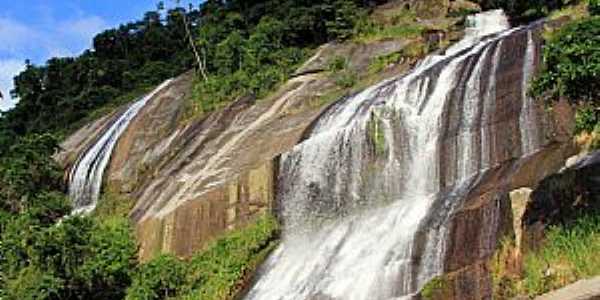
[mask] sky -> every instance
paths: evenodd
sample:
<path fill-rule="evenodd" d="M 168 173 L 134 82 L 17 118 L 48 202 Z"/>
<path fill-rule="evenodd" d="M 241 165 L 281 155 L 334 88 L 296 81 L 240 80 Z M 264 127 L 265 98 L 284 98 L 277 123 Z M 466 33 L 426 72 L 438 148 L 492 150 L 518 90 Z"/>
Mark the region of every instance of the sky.
<path fill-rule="evenodd" d="M 114 26 L 141 18 L 145 12 L 156 8 L 157 0 L 0 0 L 0 90 L 5 99 L 0 102 L 0 109 L 5 110 L 14 105 L 14 99 L 10 99 L 9 93 L 13 85 L 13 77 L 23 69 L 25 60 L 30 59 L 33 64 L 43 64 L 47 59 L 57 56 L 77 56 L 84 50 L 91 47 L 93 35 Z"/>

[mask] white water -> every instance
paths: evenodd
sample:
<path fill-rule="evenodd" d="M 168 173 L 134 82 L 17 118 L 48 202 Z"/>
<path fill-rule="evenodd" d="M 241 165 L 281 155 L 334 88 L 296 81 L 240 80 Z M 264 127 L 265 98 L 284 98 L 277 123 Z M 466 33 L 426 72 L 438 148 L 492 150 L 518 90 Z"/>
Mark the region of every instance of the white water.
<path fill-rule="evenodd" d="M 129 124 L 150 99 L 169 84 L 172 80 L 167 80 L 149 94 L 143 97 L 131 105 L 102 135 L 79 159 L 73 167 L 70 174 L 69 193 L 71 199 L 74 207 L 73 214 L 83 214 L 92 212 L 95 209 L 100 192 L 104 171 L 110 159 L 113 150 L 121 135 L 127 128 Z"/>
<path fill-rule="evenodd" d="M 534 108 L 534 99 L 528 95 L 528 83 L 529 83 L 533 73 L 535 57 L 535 45 L 532 37 L 532 33 L 528 31 L 528 36 L 527 51 L 525 56 L 525 60 L 523 65 L 523 69 L 522 96 L 524 100 L 521 110 L 520 119 L 521 138 L 522 150 L 524 154 L 530 154 L 535 151 L 535 146 L 540 142 L 538 139 L 539 135 L 538 120 Z"/>
<path fill-rule="evenodd" d="M 517 29 L 508 29 L 508 22 L 501 12 L 493 11 L 471 18 L 470 22 L 474 27 L 467 31 L 465 39 L 447 51 L 445 55 L 430 56 L 406 76 L 381 83 L 335 105 L 320 118 L 308 139 L 281 157 L 278 191 L 284 228 L 282 243 L 262 267 L 258 278 L 245 299 L 269 300 L 316 299 L 400 299 L 412 297 L 425 283 L 443 272 L 447 220 L 470 186 L 490 164 L 493 134 L 487 121 L 493 113 L 496 96 L 496 75 L 504 39 Z M 384 136 L 384 152 L 374 154 L 373 136 Z M 447 116 L 452 105 L 457 105 L 458 121 Z M 525 85 L 532 71 L 531 66 L 523 68 Z M 516 54 L 527 56 L 526 65 L 533 59 L 529 46 L 527 52 Z M 529 123 L 530 111 L 524 111 L 522 125 Z M 533 149 L 537 146 L 532 140 L 526 147 Z M 446 121 L 456 123 L 453 131 Z M 442 161 L 442 152 L 451 156 Z M 531 110 L 532 106 L 524 103 L 524 109 Z"/>

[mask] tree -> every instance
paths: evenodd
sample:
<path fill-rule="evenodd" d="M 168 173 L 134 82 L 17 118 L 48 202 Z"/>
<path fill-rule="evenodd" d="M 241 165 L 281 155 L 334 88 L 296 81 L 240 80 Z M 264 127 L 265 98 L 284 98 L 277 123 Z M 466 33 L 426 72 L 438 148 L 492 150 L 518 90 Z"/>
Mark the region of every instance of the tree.
<path fill-rule="evenodd" d="M 206 58 L 204 53 L 202 54 L 203 58 L 201 58 L 200 54 L 197 48 L 196 49 L 196 44 L 190 30 L 190 24 L 188 21 L 186 12 L 181 13 L 187 39 L 195 57 L 198 69 L 205 81 L 207 80 L 206 62 Z M 178 6 L 181 0 L 175 0 L 175 1 Z M 190 6 L 190 12 L 192 9 L 190 4 Z"/>
<path fill-rule="evenodd" d="M 563 95 L 575 104 L 582 102 L 600 106 L 600 17 L 592 17 L 569 24 L 554 34 L 547 43 L 544 49 L 544 62 L 545 68 L 533 85 L 533 92 L 537 95 L 547 95 L 546 99 L 557 99 Z"/>

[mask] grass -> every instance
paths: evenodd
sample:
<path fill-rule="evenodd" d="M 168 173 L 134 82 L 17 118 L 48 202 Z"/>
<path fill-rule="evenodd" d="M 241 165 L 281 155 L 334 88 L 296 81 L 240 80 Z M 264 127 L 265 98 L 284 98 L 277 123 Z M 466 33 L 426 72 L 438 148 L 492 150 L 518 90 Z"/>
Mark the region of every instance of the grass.
<path fill-rule="evenodd" d="M 402 8 L 387 11 L 375 17 L 359 21 L 357 25 L 357 29 L 353 40 L 356 42 L 368 43 L 369 42 L 387 39 L 400 38 L 415 38 L 420 37 L 425 29 L 425 27 L 417 22 L 415 12 Z"/>
<path fill-rule="evenodd" d="M 530 297 L 534 297 L 565 286 L 579 280 L 600 275 L 600 212 L 594 212 L 582 215 L 569 224 L 551 226 L 546 232 L 546 236 L 543 244 L 538 250 L 532 250 L 524 255 L 521 273 L 506 269 L 511 258 L 511 254 L 515 249 L 514 243 L 507 239 L 502 242 L 500 248 L 495 255 L 491 263 L 492 276 L 494 288 L 494 297 L 500 299 L 509 299 L 518 295 L 526 295 Z"/>
<path fill-rule="evenodd" d="M 551 290 L 559 288 L 578 280 L 600 275 L 600 219 L 600 213 L 586 214 L 579 218 L 572 224 L 552 227 L 548 230 L 544 246 L 539 250 L 526 255 L 524 262 L 524 270 L 523 287 L 525 292 L 531 296 L 542 294 Z"/>
<path fill-rule="evenodd" d="M 403 56 L 402 52 L 396 52 L 386 55 L 382 55 L 374 58 L 371 62 L 368 68 L 368 72 L 371 74 L 379 73 L 388 67 L 397 63 L 400 62 L 403 57 Z"/>

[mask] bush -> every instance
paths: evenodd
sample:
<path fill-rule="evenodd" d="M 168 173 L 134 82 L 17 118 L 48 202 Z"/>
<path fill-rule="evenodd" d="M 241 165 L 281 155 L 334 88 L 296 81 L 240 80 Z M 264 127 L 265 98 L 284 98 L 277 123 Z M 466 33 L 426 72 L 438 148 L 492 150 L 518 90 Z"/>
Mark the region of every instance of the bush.
<path fill-rule="evenodd" d="M 278 236 L 278 222 L 272 217 L 263 217 L 253 224 L 243 229 L 232 232 L 219 239 L 193 257 L 190 263 L 188 271 L 188 283 L 192 290 L 187 295 L 186 299 L 198 299 L 213 300 L 232 299 L 238 293 L 244 282 L 248 277 L 275 247 Z"/>
<path fill-rule="evenodd" d="M 60 299 L 60 291 L 64 289 L 64 284 L 62 280 L 33 267 L 28 267 L 21 270 L 16 278 L 9 280 L 6 285 L 8 287 L 4 290 L 0 290 L 0 296 L 2 299 L 13 300 L 33 300 L 56 299 Z M 2 292 L 6 293 L 3 296 Z"/>
<path fill-rule="evenodd" d="M 140 300 L 138 299 L 151 300 L 165 299 L 180 295 L 185 285 L 185 276 L 186 272 L 184 263 L 171 255 L 162 255 L 140 267 L 134 276 L 132 285 L 127 290 L 127 295 L 125 299 L 130 300 Z"/>
<path fill-rule="evenodd" d="M 533 93 L 538 96 L 546 95 L 548 99 L 554 100 L 561 96 L 565 96 L 573 103 L 584 102 L 593 105 L 598 105 L 600 100 L 600 17 L 593 17 L 567 25 L 550 38 L 544 50 L 544 60 L 545 68 L 538 78 L 533 83 Z"/>
<path fill-rule="evenodd" d="M 600 0 L 589 0 L 588 3 L 588 9 L 591 15 L 596 16 L 600 15 Z"/>
<path fill-rule="evenodd" d="M 60 224 L 43 224 L 29 214 L 23 214 L 8 221 L 1 235 L 0 250 L 0 288 L 8 295 L 20 295 L 20 297 L 8 299 L 121 299 L 125 294 L 125 290 L 130 282 L 129 275 L 136 267 L 136 246 L 131 234 L 131 228 L 127 219 L 113 219 L 100 223 L 88 217 L 71 217 L 63 219 Z M 31 288 L 37 283 L 53 287 L 45 290 Z M 50 291 L 53 296 L 40 294 Z M 32 293 L 25 293 L 30 288 Z"/>
<path fill-rule="evenodd" d="M 600 114 L 594 107 L 590 106 L 585 106 L 578 109 L 576 113 L 575 124 L 576 125 L 575 129 L 576 133 L 586 132 L 590 133 L 594 131 L 595 126 L 600 123 Z"/>

